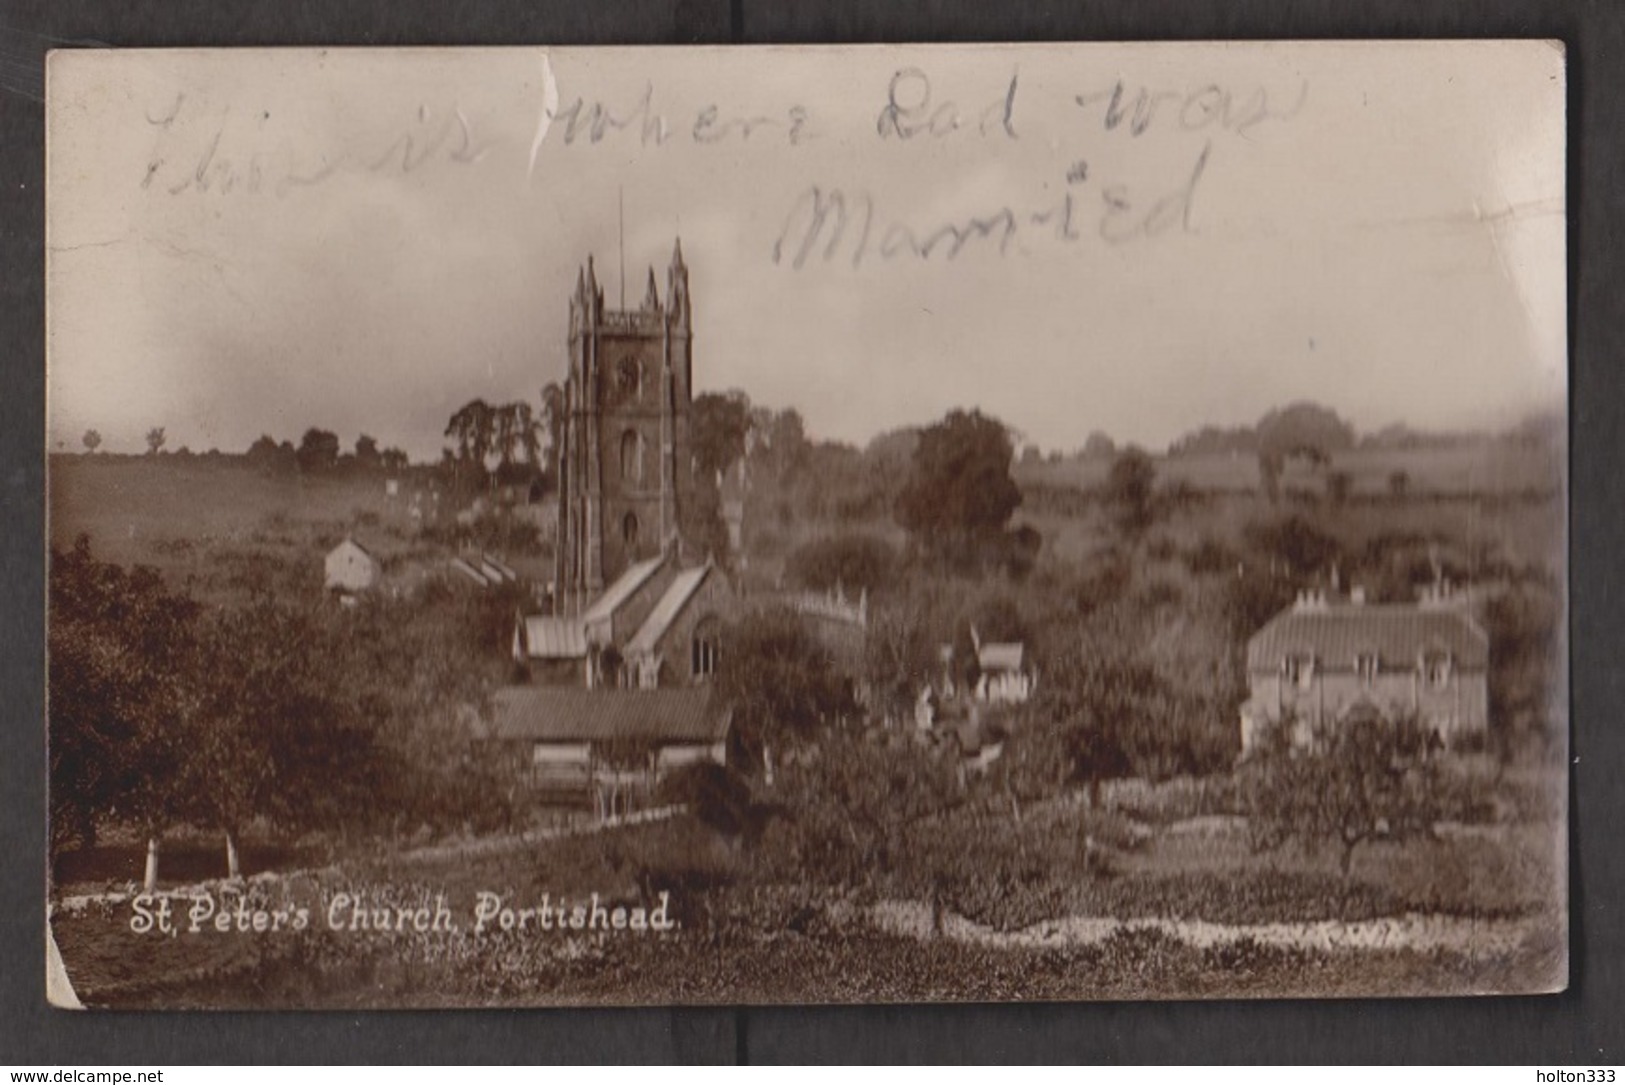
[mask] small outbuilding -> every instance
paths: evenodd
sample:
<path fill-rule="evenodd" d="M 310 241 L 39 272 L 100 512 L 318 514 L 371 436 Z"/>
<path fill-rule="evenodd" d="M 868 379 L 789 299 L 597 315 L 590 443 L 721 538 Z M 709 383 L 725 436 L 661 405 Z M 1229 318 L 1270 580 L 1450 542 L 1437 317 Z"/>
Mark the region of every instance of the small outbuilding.
<path fill-rule="evenodd" d="M 381 567 L 377 558 L 353 538 L 347 537 L 330 551 L 325 558 L 325 586 L 327 590 L 352 595 L 369 590 L 377 585 L 381 574 Z"/>
<path fill-rule="evenodd" d="M 532 681 L 541 684 L 575 684 L 585 688 L 589 682 L 589 651 L 583 624 L 579 619 L 559 616 L 521 615 L 517 618 L 513 641 L 513 659 L 529 669 Z"/>
<path fill-rule="evenodd" d="M 1018 704 L 1026 702 L 1032 695 L 1036 682 L 1036 674 L 1030 663 L 1024 642 L 981 642 L 973 628 L 979 673 L 974 693 L 977 700 L 993 704 Z"/>

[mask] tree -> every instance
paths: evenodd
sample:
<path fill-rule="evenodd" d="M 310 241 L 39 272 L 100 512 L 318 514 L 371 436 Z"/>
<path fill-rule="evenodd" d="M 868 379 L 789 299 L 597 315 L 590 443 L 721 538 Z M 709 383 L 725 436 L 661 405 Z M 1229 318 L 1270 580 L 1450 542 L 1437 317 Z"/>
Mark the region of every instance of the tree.
<path fill-rule="evenodd" d="M 356 466 L 365 471 L 371 471 L 377 469 L 380 465 L 380 453 L 376 439 L 366 434 L 362 434 L 357 437 L 354 448 Z"/>
<path fill-rule="evenodd" d="M 1116 457 L 1107 479 L 1105 493 L 1107 502 L 1113 509 L 1120 530 L 1129 537 L 1138 537 L 1150 524 L 1153 517 L 1153 503 L 1156 469 L 1149 455 L 1137 447 L 1132 446 Z"/>
<path fill-rule="evenodd" d="M 1414 715 L 1391 719 L 1372 713 L 1315 729 L 1307 748 L 1292 743 L 1297 721 L 1289 717 L 1266 733 L 1243 775 L 1254 847 L 1270 851 L 1295 840 L 1310 853 L 1329 843 L 1338 849 L 1339 869 L 1347 879 L 1357 846 L 1378 839 L 1398 841 L 1430 836 L 1442 814 L 1437 764 L 1431 757 L 1431 739 Z"/>
<path fill-rule="evenodd" d="M 1341 508 L 1346 505 L 1352 490 L 1352 476 L 1346 471 L 1331 471 L 1326 477 L 1326 487 L 1328 499 L 1333 508 Z"/>
<path fill-rule="evenodd" d="M 385 470 L 393 472 L 403 470 L 408 464 L 407 454 L 399 448 L 393 446 L 383 450 L 380 454 L 380 464 Z"/>
<path fill-rule="evenodd" d="M 864 645 L 864 677 L 876 710 L 885 718 L 902 719 L 912 711 L 916 698 L 925 685 L 940 674 L 941 662 L 937 656 L 938 645 L 953 634 L 953 622 L 940 600 L 918 591 L 902 594 L 883 605 L 871 609 Z"/>
<path fill-rule="evenodd" d="M 1200 429 L 1185 434 L 1170 443 L 1167 454 L 1171 457 L 1223 454 L 1250 454 L 1258 451 L 1258 437 L 1256 431 L 1250 426 L 1227 428 L 1204 424 Z"/>
<path fill-rule="evenodd" d="M 745 454 L 746 436 L 750 426 L 750 401 L 743 392 L 733 391 L 726 394 L 704 393 L 694 398 L 692 405 L 692 447 L 696 467 L 705 475 L 713 477 L 727 470 Z"/>
<path fill-rule="evenodd" d="M 1283 520 L 1249 524 L 1244 530 L 1244 538 L 1251 548 L 1269 557 L 1272 563 L 1293 577 L 1302 578 L 1323 572 L 1341 556 L 1341 548 L 1337 540 L 1301 517 L 1292 514 Z"/>
<path fill-rule="evenodd" d="M 542 423 L 536 416 L 533 408 L 527 401 L 517 401 L 508 407 L 512 413 L 511 428 L 511 438 L 523 460 L 533 473 L 543 468 L 540 457 Z"/>
<path fill-rule="evenodd" d="M 1557 697 L 1563 658 L 1559 648 L 1563 617 L 1562 591 L 1555 583 L 1523 582 L 1497 594 L 1483 607 L 1483 623 L 1494 649 L 1494 664 L 1488 676 L 1489 716 L 1496 727 L 1491 737 L 1502 756 L 1512 754 L 1521 744 L 1535 741 L 1538 747 L 1561 737 L 1553 726 L 1563 715 L 1552 710 L 1563 702 Z"/>
<path fill-rule="evenodd" d="M 892 887 L 906 893 L 928 891 L 940 916 L 940 889 L 933 877 L 942 817 L 966 801 L 949 759 L 906 738 L 882 746 L 858 734 L 830 733 L 796 757 L 786 759 L 776 790 L 790 810 L 796 846 L 785 849 L 795 866 L 785 873 L 798 880 L 882 889 Z"/>
<path fill-rule="evenodd" d="M 805 544 L 792 553 L 787 562 L 786 571 L 792 580 L 804 588 L 821 591 L 842 587 L 854 595 L 861 591 L 875 592 L 886 588 L 895 575 L 897 556 L 894 548 L 882 538 L 861 534 L 849 534 L 816 539 Z"/>
<path fill-rule="evenodd" d="M 1107 458 L 1116 454 L 1116 445 L 1112 438 L 1101 430 L 1095 430 L 1088 435 L 1082 449 L 1082 455 L 1086 458 Z"/>
<path fill-rule="evenodd" d="M 454 413 L 448 423 L 445 436 L 453 438 L 457 443 L 457 457 L 466 462 L 477 464 L 483 469 L 490 454 L 495 432 L 494 411 L 483 399 L 475 398 Z"/>
<path fill-rule="evenodd" d="M 166 439 L 165 429 L 161 427 L 155 427 L 146 434 L 146 441 L 149 455 L 157 455 L 164 444 Z"/>
<path fill-rule="evenodd" d="M 340 447 L 339 439 L 335 433 L 314 427 L 307 430 L 303 436 L 297 452 L 297 463 L 301 472 L 307 474 L 321 473 L 333 469 L 338 462 Z"/>
<path fill-rule="evenodd" d="M 724 634 L 717 674 L 718 693 L 734 705 L 735 716 L 746 744 L 761 752 L 764 765 L 771 773 L 773 751 L 807 742 L 826 725 L 852 712 L 851 698 L 826 649 L 807 630 L 798 615 L 784 607 L 751 613 L 737 622 Z"/>
<path fill-rule="evenodd" d="M 94 454 L 102 443 L 102 438 L 98 431 L 92 428 L 87 430 L 83 436 L 83 444 L 90 453 Z"/>
<path fill-rule="evenodd" d="M 297 452 L 289 442 L 279 443 L 269 435 L 263 435 L 251 445 L 246 454 L 247 461 L 263 472 L 290 473 L 298 468 Z"/>
<path fill-rule="evenodd" d="M 564 388 L 556 382 L 550 382 L 541 389 L 542 417 L 541 421 L 546 433 L 550 458 L 556 460 L 561 450 L 563 444 L 567 410 L 567 398 Z"/>
<path fill-rule="evenodd" d="M 1273 505 L 1278 502 L 1280 494 L 1280 478 L 1284 465 L 1282 457 L 1274 452 L 1261 450 L 1258 455 L 1259 474 L 1262 488 L 1269 502 Z"/>
<path fill-rule="evenodd" d="M 1353 448 L 1355 438 L 1353 427 L 1330 409 L 1310 402 L 1300 402 L 1266 412 L 1255 428 L 1260 452 L 1284 459 L 1296 456 L 1308 456 L 1318 464 L 1329 462 L 1333 454 Z"/>
<path fill-rule="evenodd" d="M 1006 426 L 978 411 L 953 410 L 942 421 L 921 431 L 909 478 L 896 503 L 896 518 L 925 553 L 961 562 L 977 560 L 984 545 L 999 538 L 1022 499 L 1021 491 L 1009 473 L 1014 449 Z"/>
<path fill-rule="evenodd" d="M 73 842 L 93 844 L 99 820 L 118 818 L 138 827 L 149 842 L 148 887 L 157 879 L 158 841 L 177 813 L 179 765 L 186 748 L 175 722 L 180 714 L 185 689 L 174 661 L 188 657 L 197 605 L 185 596 L 170 593 L 155 570 L 140 565 L 129 571 L 93 558 L 87 537 L 81 535 L 69 552 L 52 551 L 49 573 L 49 725 L 51 844 L 54 853 Z"/>
<path fill-rule="evenodd" d="M 695 480 L 687 501 L 678 506 L 678 530 L 685 543 L 719 562 L 725 562 L 732 551 L 727 524 L 724 519 L 720 491 L 713 475 Z"/>
<path fill-rule="evenodd" d="M 1151 666 L 1120 646 L 1080 645 L 1050 661 L 1034 701 L 1036 718 L 1018 734 L 1014 756 L 1017 778 L 1029 790 L 1044 795 L 1063 785 L 1085 784 L 1092 805 L 1098 805 L 1104 781 L 1140 773 L 1157 777 L 1183 768 L 1183 738 L 1174 725 L 1182 711 L 1172 691 Z"/>

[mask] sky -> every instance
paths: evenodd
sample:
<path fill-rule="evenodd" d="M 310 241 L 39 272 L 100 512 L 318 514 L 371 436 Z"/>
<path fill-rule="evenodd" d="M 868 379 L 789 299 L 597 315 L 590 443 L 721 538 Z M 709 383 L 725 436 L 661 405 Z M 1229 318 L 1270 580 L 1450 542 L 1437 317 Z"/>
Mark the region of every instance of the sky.
<path fill-rule="evenodd" d="M 880 432 L 978 406 L 1044 449 L 1076 449 L 1094 429 L 1156 449 L 1199 426 L 1249 424 L 1270 408 L 1306 398 L 1332 406 L 1364 431 L 1401 421 L 1422 428 L 1485 428 L 1564 406 L 1566 396 L 1563 55 L 1546 42 L 905 47 L 118 51 L 58 51 L 48 64 L 47 321 L 50 444 L 73 449 L 95 427 L 107 451 L 141 451 L 149 428 L 164 426 L 170 448 L 242 450 L 262 433 L 296 441 L 312 425 L 436 458 L 447 418 L 469 399 L 539 401 L 542 385 L 563 378 L 570 291 L 590 255 L 610 307 L 640 304 L 652 266 L 660 286 L 677 236 L 692 279 L 696 389 L 743 389 L 756 404 L 800 409 L 813 436 L 861 443 Z"/>

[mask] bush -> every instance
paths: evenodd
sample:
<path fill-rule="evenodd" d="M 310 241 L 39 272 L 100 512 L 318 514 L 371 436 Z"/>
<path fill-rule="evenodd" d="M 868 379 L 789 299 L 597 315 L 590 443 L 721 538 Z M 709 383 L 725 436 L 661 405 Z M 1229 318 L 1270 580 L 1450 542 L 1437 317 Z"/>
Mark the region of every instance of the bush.
<path fill-rule="evenodd" d="M 752 820 L 752 798 L 750 788 L 739 775 L 726 767 L 712 762 L 702 762 L 681 767 L 667 774 L 656 787 L 655 800 L 659 805 L 681 804 L 702 823 L 727 836 L 737 836 L 745 832 Z"/>
<path fill-rule="evenodd" d="M 1202 576 L 1232 573 L 1239 563 L 1239 558 L 1231 549 L 1211 536 L 1204 536 L 1196 546 L 1185 553 L 1184 558 L 1188 570 L 1194 575 Z"/>
<path fill-rule="evenodd" d="M 828 591 L 840 586 L 853 593 L 866 590 L 872 593 L 885 587 L 896 574 L 897 550 L 883 539 L 869 535 L 851 534 L 817 539 L 798 548 L 787 560 L 786 571 L 791 580 L 807 590 Z"/>

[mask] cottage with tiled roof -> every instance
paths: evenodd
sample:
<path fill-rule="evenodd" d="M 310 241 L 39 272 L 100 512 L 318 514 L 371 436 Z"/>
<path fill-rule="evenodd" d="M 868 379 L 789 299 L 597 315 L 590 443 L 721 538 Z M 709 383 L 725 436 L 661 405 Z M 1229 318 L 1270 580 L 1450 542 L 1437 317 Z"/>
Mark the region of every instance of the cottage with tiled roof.
<path fill-rule="evenodd" d="M 1254 747 L 1265 729 L 1289 717 L 1296 722 L 1296 739 L 1305 742 L 1314 730 L 1372 712 L 1389 717 L 1413 714 L 1447 743 L 1487 732 L 1489 640 L 1461 598 L 1431 587 L 1417 604 L 1365 604 L 1357 593 L 1352 599 L 1329 598 L 1322 592 L 1304 593 L 1249 640 L 1247 658 L 1249 696 L 1241 711 L 1241 740 L 1244 754 Z"/>
<path fill-rule="evenodd" d="M 483 729 L 484 740 L 509 747 L 525 765 L 525 777 L 539 795 L 567 802 L 589 801 L 600 816 L 621 813 L 644 803 L 661 777 L 680 766 L 705 762 L 725 765 L 733 712 L 705 687 L 645 691 L 559 687 L 515 686 L 498 690 L 494 696 L 491 722 Z"/>

